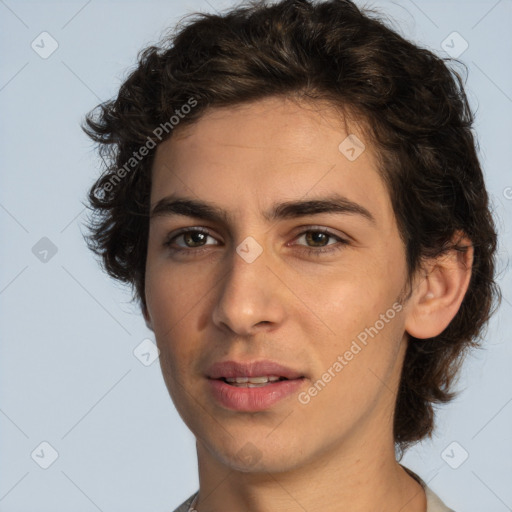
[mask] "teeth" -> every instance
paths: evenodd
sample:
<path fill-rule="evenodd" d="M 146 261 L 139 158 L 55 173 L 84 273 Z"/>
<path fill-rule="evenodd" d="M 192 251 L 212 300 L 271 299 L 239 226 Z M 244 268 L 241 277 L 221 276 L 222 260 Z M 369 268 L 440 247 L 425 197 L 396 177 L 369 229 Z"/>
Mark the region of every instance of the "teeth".
<path fill-rule="evenodd" d="M 239 377 L 235 378 L 226 378 L 225 380 L 230 383 L 246 383 L 250 380 L 249 379 L 248 377 Z"/>
<path fill-rule="evenodd" d="M 228 383 L 233 384 L 246 384 L 250 387 L 256 387 L 254 385 L 260 385 L 278 381 L 281 378 L 278 376 L 260 376 L 256 377 L 245 377 L 227 378 L 225 379 Z"/>

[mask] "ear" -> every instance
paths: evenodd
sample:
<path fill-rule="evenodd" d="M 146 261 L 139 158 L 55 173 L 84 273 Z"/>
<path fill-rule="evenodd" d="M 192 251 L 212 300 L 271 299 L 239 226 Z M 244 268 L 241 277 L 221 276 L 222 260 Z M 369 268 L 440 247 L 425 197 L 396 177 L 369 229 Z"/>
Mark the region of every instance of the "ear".
<path fill-rule="evenodd" d="M 413 290 L 407 306 L 407 314 L 405 322 L 405 329 L 407 333 L 416 338 L 423 339 L 434 337 L 438 335 L 447 327 L 458 311 L 468 288 L 471 276 L 474 251 L 471 241 L 464 233 L 459 231 L 452 237 L 451 244 L 465 247 L 465 251 L 451 249 L 437 257 L 426 261 L 413 282 Z"/>

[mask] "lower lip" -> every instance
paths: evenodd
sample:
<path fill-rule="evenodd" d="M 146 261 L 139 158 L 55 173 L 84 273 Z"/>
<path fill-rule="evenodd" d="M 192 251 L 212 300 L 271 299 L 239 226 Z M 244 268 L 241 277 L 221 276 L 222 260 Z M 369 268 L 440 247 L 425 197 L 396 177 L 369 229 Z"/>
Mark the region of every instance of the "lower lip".
<path fill-rule="evenodd" d="M 303 384 L 304 378 L 287 380 L 270 383 L 264 386 L 251 388 L 233 386 L 219 379 L 209 379 L 210 388 L 215 399 L 223 406 L 232 410 L 247 412 L 254 412 L 266 410 L 281 400 L 297 392 Z"/>

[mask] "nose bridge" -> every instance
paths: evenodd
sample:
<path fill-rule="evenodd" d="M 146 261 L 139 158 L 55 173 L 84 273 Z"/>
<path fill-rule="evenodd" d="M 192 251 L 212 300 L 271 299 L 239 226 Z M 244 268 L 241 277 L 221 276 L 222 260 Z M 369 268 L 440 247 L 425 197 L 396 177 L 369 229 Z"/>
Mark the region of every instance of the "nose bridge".
<path fill-rule="evenodd" d="M 228 266 L 219 288 L 213 313 L 213 321 L 218 326 L 227 326 L 233 331 L 240 335 L 249 334 L 254 327 L 262 322 L 277 323 L 281 321 L 284 310 L 284 306 L 280 301 L 281 294 L 277 288 L 278 284 L 272 273 L 267 267 L 271 265 L 269 253 L 252 237 L 247 237 L 236 247 L 228 260 Z"/>

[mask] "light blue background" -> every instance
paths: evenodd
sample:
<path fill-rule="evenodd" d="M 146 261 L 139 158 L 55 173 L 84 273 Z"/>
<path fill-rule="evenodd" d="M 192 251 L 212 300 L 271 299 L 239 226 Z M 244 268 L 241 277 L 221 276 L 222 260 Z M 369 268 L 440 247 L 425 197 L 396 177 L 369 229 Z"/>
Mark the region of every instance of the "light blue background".
<path fill-rule="evenodd" d="M 0 40 L 3 64 L 0 71 L 1 151 L 0 221 L 1 231 L 0 298 L 0 512 L 170 511 L 198 488 L 195 441 L 178 416 L 166 391 L 157 361 L 146 368 L 132 353 L 145 337 L 153 339 L 125 288 L 106 278 L 85 246 L 82 235 L 85 210 L 81 202 L 98 173 L 99 160 L 79 126 L 84 114 L 100 102 L 113 97 L 141 48 L 158 41 L 164 30 L 195 9 L 212 11 L 232 5 L 230 1 L 89 1 L 47 2 L 0 0 Z M 489 328 L 485 348 L 468 359 L 458 387 L 464 391 L 457 400 L 439 411 L 437 432 L 433 440 L 417 446 L 406 455 L 403 462 L 419 473 L 457 512 L 504 512 L 512 509 L 512 478 L 511 277 L 507 269 L 511 252 L 512 188 L 512 1 L 417 1 L 370 2 L 394 19 L 402 34 L 442 54 L 441 42 L 455 30 L 470 44 L 460 59 L 469 66 L 468 94 L 476 113 L 481 156 L 501 236 L 500 263 L 504 302 Z M 57 460 L 45 471 L 29 455 L 43 441 L 49 442 L 59 453 Z M 33 40 L 45 30 L 60 44 L 56 52 L 44 60 L 30 47 Z M 458 469 L 452 469 L 440 455 L 454 440 L 470 454 Z M 59 252 L 44 264 L 30 250 L 44 236 L 55 244 Z"/>

